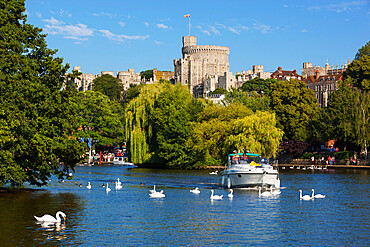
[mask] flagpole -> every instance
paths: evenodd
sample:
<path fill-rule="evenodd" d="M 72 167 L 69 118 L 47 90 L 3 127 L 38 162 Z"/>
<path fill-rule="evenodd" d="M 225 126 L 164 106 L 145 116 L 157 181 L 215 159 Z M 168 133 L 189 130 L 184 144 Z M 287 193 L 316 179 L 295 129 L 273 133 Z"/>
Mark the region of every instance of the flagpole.
<path fill-rule="evenodd" d="M 190 35 L 190 26 L 191 28 L 190 19 L 190 15 L 189 18 L 189 37 Z"/>

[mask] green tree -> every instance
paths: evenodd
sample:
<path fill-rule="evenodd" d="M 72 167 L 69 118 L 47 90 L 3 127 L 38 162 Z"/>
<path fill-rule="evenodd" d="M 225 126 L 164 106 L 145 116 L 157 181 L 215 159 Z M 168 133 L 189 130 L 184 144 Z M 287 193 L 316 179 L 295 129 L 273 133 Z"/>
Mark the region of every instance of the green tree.
<path fill-rule="evenodd" d="M 1 104 L 0 115 L 0 187 L 8 184 L 19 186 L 26 182 L 39 186 L 46 185 L 49 177 L 53 174 L 61 179 L 69 173 L 70 169 L 74 169 L 76 163 L 80 161 L 80 157 L 83 152 L 83 147 L 72 135 L 77 131 L 79 122 L 74 118 L 76 111 L 76 106 L 73 102 L 77 92 L 72 88 L 68 87 L 61 91 L 68 66 L 62 66 L 63 60 L 55 56 L 56 51 L 48 49 L 41 29 L 26 23 L 24 1 L 20 0 L 15 1 L 0 1 L 0 100 Z"/>
<path fill-rule="evenodd" d="M 121 102 L 123 97 L 124 87 L 120 79 L 112 76 L 108 74 L 105 74 L 93 80 L 93 91 L 97 91 L 107 96 L 112 100 L 114 100 L 118 102 Z"/>
<path fill-rule="evenodd" d="M 99 141 L 99 144 L 106 145 L 110 145 L 123 144 L 124 140 L 124 132 L 122 120 L 123 120 L 123 110 L 121 105 L 115 101 L 110 99 L 105 95 L 99 92 L 91 91 L 87 91 L 78 93 L 79 98 L 78 102 L 79 108 L 78 115 L 80 119 L 81 127 L 77 137 L 91 138 Z"/>
<path fill-rule="evenodd" d="M 360 48 L 356 54 L 355 58 L 356 60 L 361 58 L 365 56 L 370 56 L 370 41 L 368 42 L 367 43 L 367 44 Z"/>
<path fill-rule="evenodd" d="M 254 111 L 255 112 L 259 110 L 260 111 L 268 111 L 270 108 L 270 100 L 268 96 L 261 95 L 254 91 L 250 93 L 251 92 L 245 92 L 241 90 L 232 88 L 232 90 L 225 95 L 225 99 L 223 101 L 224 104 L 228 104 L 235 103 L 242 104 L 248 107 Z"/>
<path fill-rule="evenodd" d="M 269 96 L 271 93 L 271 85 L 278 81 L 275 79 L 262 79 L 257 77 L 255 78 L 247 81 L 241 86 L 240 90 L 246 92 L 252 92 L 254 91 L 258 93 L 259 94 L 263 94 Z"/>
<path fill-rule="evenodd" d="M 343 74 L 343 79 L 346 84 L 349 84 L 355 87 L 364 92 L 369 92 L 370 90 L 370 56 L 364 56 L 360 58 L 356 60 L 355 60 L 351 63 Z"/>
<path fill-rule="evenodd" d="M 317 118 L 318 110 L 317 99 L 315 98 L 314 93 L 311 89 L 307 89 L 305 83 L 302 81 L 292 79 L 289 81 L 279 81 L 273 84 L 272 83 L 271 103 L 271 107 L 275 112 L 279 121 L 279 126 L 284 132 L 284 139 L 288 140 L 305 141 L 308 137 L 308 130 L 307 128 L 311 120 Z"/>
<path fill-rule="evenodd" d="M 345 149 L 356 146 L 359 136 L 359 132 L 357 131 L 361 125 L 361 113 L 360 109 L 357 105 L 360 99 L 360 95 L 359 91 L 346 85 L 342 83 L 336 91 L 329 95 L 328 105 L 325 111 L 325 119 L 324 119 L 327 124 L 329 136 L 330 139 L 337 139 L 337 145 L 342 148 Z"/>
<path fill-rule="evenodd" d="M 219 94 L 226 94 L 228 91 L 226 89 L 222 88 L 216 88 L 215 90 L 210 93 L 210 95 Z"/>
<path fill-rule="evenodd" d="M 145 70 L 147 71 L 142 71 L 140 72 L 141 78 L 141 79 L 145 79 L 145 81 L 149 81 L 152 77 L 153 79 L 153 70 Z"/>

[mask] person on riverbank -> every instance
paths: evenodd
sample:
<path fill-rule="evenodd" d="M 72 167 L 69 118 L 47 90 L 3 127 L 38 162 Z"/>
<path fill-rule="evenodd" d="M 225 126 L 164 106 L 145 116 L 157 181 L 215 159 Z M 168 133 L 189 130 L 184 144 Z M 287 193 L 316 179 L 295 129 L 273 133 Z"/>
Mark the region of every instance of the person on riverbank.
<path fill-rule="evenodd" d="M 311 157 L 312 165 L 313 167 L 314 165 L 314 160 L 315 160 L 314 156 Z"/>
<path fill-rule="evenodd" d="M 329 165 L 332 165 L 332 159 L 330 155 L 328 158 Z"/>

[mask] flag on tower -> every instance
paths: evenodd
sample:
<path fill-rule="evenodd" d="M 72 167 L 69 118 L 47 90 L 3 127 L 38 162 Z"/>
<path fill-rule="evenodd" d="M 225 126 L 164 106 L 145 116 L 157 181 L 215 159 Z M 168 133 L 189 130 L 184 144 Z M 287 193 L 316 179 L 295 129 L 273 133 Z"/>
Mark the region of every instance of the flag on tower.
<path fill-rule="evenodd" d="M 190 17 L 190 14 L 186 14 L 188 15 L 184 15 L 184 18 L 186 18 Z"/>

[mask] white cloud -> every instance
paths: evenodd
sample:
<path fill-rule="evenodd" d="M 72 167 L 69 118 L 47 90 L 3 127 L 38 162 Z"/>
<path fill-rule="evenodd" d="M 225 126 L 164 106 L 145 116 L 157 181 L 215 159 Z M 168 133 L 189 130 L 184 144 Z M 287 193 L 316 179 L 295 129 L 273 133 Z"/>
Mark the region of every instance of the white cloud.
<path fill-rule="evenodd" d="M 113 18 L 117 16 L 116 14 L 109 13 L 103 12 L 99 12 L 101 13 L 93 13 L 93 16 L 106 16 L 110 18 Z"/>
<path fill-rule="evenodd" d="M 63 10 L 60 10 L 59 12 L 59 16 L 62 17 L 66 17 L 71 18 L 72 16 L 72 14 L 67 11 Z"/>
<path fill-rule="evenodd" d="M 364 5 L 368 5 L 368 1 L 367 0 L 363 0 L 361 1 L 350 1 L 332 4 L 324 5 L 312 6 L 307 9 L 310 10 L 318 10 L 325 9 L 331 11 L 333 11 L 339 13 L 352 10 L 354 8 L 360 8 Z"/>
<path fill-rule="evenodd" d="M 42 17 L 42 14 L 40 12 L 36 12 L 36 16 L 40 18 Z"/>
<path fill-rule="evenodd" d="M 156 28 L 162 29 L 166 29 L 170 28 L 166 25 L 161 23 L 156 25 L 158 27 Z"/>
<path fill-rule="evenodd" d="M 49 18 L 51 19 L 44 19 L 42 20 L 48 24 L 45 25 L 44 32 L 45 32 L 52 35 L 63 35 L 63 37 L 67 39 L 82 40 L 87 40 L 89 36 L 93 36 L 94 32 L 94 29 L 91 29 L 86 26 L 88 25 L 83 24 L 67 25 L 62 21 L 57 20 L 53 17 Z"/>
<path fill-rule="evenodd" d="M 228 27 L 228 30 L 235 34 L 238 34 L 239 36 L 240 32 L 240 31 L 233 27 Z"/>
<path fill-rule="evenodd" d="M 302 29 L 301 32 L 305 33 L 308 32 L 306 29 Z"/>
<path fill-rule="evenodd" d="M 125 40 L 144 40 L 150 37 L 149 36 L 149 35 L 142 36 L 136 35 L 131 35 L 133 36 L 121 34 L 115 34 L 111 32 L 108 30 L 99 30 L 102 34 L 105 37 L 111 40 L 117 41 L 121 42 Z"/>
<path fill-rule="evenodd" d="M 200 31 L 208 36 L 212 35 L 211 34 L 208 30 L 200 30 Z"/>
<path fill-rule="evenodd" d="M 149 25 L 149 23 L 148 22 L 144 22 L 144 24 L 147 28 Z"/>
<path fill-rule="evenodd" d="M 285 8 L 290 7 L 286 4 L 284 4 L 283 7 Z"/>
<path fill-rule="evenodd" d="M 125 27 L 126 23 L 121 21 L 118 23 L 121 27 Z"/>
<path fill-rule="evenodd" d="M 272 30 L 271 26 L 268 26 L 264 24 L 260 24 L 254 23 L 253 25 L 253 29 L 257 30 L 264 34 L 271 32 Z"/>
<path fill-rule="evenodd" d="M 210 27 L 210 31 L 215 34 L 218 35 L 220 35 L 220 32 L 215 28 L 217 27 L 211 26 Z"/>
<path fill-rule="evenodd" d="M 165 43 L 155 40 L 153 42 L 158 45 L 163 45 Z"/>

